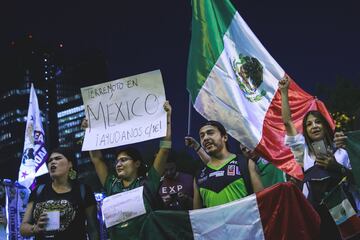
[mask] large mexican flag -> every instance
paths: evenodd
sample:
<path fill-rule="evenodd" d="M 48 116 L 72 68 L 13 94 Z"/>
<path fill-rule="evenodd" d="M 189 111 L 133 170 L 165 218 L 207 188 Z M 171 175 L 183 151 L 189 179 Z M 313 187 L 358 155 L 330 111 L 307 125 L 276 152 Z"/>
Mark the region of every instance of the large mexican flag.
<path fill-rule="evenodd" d="M 280 183 L 239 200 L 222 205 L 203 209 L 188 211 L 156 211 L 149 213 L 143 226 L 140 235 L 140 239 L 154 240 L 181 239 L 204 239 L 209 240 L 214 239 L 238 239 L 243 240 L 254 239 L 259 240 L 263 239 L 268 240 L 288 239 L 295 240 L 307 240 L 319 238 L 320 224 L 320 217 L 305 198 L 301 191 L 293 183 Z"/>
<path fill-rule="evenodd" d="M 194 107 L 202 116 L 209 120 L 216 120 L 223 123 L 229 134 L 249 148 L 258 150 L 264 158 L 268 159 L 276 166 L 287 173 L 298 178 L 302 178 L 302 172 L 300 166 L 296 163 L 290 150 L 284 146 L 283 141 L 285 130 L 281 116 L 281 98 L 278 88 L 278 81 L 285 76 L 285 72 L 267 51 L 232 5 L 229 0 L 193 0 L 192 35 L 188 62 L 187 85 Z M 320 109 L 332 124 L 333 122 L 331 118 L 323 104 L 314 97 L 305 92 L 292 81 L 290 85 L 289 94 L 290 107 L 292 111 L 292 116 L 296 127 L 301 131 L 302 118 L 309 110 Z"/>

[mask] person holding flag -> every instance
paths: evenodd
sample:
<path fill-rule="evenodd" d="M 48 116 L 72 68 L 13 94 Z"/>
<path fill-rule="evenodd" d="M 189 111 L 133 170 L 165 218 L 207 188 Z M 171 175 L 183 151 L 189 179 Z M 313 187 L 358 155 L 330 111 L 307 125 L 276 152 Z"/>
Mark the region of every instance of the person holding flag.
<path fill-rule="evenodd" d="M 233 153 L 229 152 L 227 144 L 228 136 L 224 127 L 222 124 L 216 121 L 208 121 L 200 128 L 199 132 L 201 145 L 209 156 L 209 161 L 196 175 L 196 179 L 194 182 L 194 209 L 216 206 L 240 199 L 263 189 L 260 177 L 257 172 L 255 163 L 252 159 L 246 160 L 240 158 Z"/>
<path fill-rule="evenodd" d="M 280 170 L 276 168 L 270 163 L 259 155 L 256 151 L 248 149 L 246 146 L 240 143 L 239 145 L 242 155 L 248 160 L 252 160 L 256 163 L 260 176 L 264 188 L 268 187 L 280 182 L 286 182 L 286 178 L 285 173 Z M 185 145 L 194 150 L 198 155 L 205 165 L 211 160 L 211 158 L 196 140 L 193 137 L 187 136 L 185 138 Z M 300 184 L 294 179 L 290 179 L 297 185 Z"/>
<path fill-rule="evenodd" d="M 345 176 L 351 182 L 353 178 L 348 154 L 346 150 L 341 148 L 334 149 L 334 132 L 325 118 L 319 111 L 309 111 L 303 119 L 303 134 L 298 132 L 292 120 L 288 97 L 288 91 L 289 87 L 292 83 L 288 77 L 284 77 L 279 83 L 279 88 L 281 92 L 282 112 L 282 116 L 287 133 L 285 137 L 285 144 L 291 148 L 297 162 L 303 166 L 305 172 L 304 183 L 305 193 L 310 201 L 321 217 L 321 239 L 341 239 L 340 235 L 333 220 L 325 206 L 321 203 L 327 192 L 330 192 Z"/>
<path fill-rule="evenodd" d="M 284 77 L 286 73 L 265 48 L 233 6 L 230 0 L 192 0 L 193 11 L 191 40 L 187 72 L 187 89 L 190 95 L 192 104 L 198 113 L 208 120 L 215 120 L 222 123 L 229 134 L 248 148 L 257 152 L 279 169 L 292 176 L 301 180 L 303 176 L 302 168 L 296 162 L 290 150 L 282 145 L 285 129 L 280 115 L 281 109 L 280 93 L 278 87 L 278 81 Z M 300 125 L 301 119 L 309 110 L 319 109 L 327 119 L 332 119 L 323 104 L 314 97 L 304 91 L 296 84 L 292 84 L 289 91 L 291 108 L 296 110 L 296 116 L 294 120 L 296 126 Z"/>

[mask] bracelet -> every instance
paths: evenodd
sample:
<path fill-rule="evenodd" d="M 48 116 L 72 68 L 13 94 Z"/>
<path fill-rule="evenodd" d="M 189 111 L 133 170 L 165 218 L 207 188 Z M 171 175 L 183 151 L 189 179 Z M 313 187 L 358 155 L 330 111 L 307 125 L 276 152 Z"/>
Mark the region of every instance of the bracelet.
<path fill-rule="evenodd" d="M 201 149 L 201 145 L 199 143 L 199 147 L 198 145 L 197 149 L 194 150 L 197 152 Z"/>
<path fill-rule="evenodd" d="M 167 140 L 161 140 L 160 143 L 160 148 L 171 149 L 172 145 L 172 142 Z"/>

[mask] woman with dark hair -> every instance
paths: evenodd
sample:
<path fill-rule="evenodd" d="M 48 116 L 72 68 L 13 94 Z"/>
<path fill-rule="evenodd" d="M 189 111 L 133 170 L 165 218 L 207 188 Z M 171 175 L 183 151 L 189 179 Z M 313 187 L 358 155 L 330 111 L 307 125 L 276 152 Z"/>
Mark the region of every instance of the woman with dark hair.
<path fill-rule="evenodd" d="M 93 193 L 89 187 L 79 183 L 76 179 L 75 160 L 72 151 L 68 148 L 59 148 L 53 149 L 47 161 L 47 166 L 52 182 L 40 185 L 35 188 L 30 195 L 25 214 L 21 225 L 20 230 L 22 236 L 35 236 L 35 239 L 57 239 L 61 240 L 68 239 L 77 239 L 82 240 L 88 239 L 86 233 L 90 239 L 99 239 L 98 224 L 97 220 L 96 203 Z M 54 221 L 58 222 L 57 226 L 49 227 L 49 223 Z"/>
<path fill-rule="evenodd" d="M 297 162 L 302 165 L 305 172 L 304 183 L 304 193 L 317 211 L 321 218 L 321 239 L 341 239 L 335 223 L 332 219 L 326 207 L 321 203 L 326 193 L 334 189 L 341 180 L 345 177 L 351 182 L 352 176 L 350 161 L 346 150 L 342 148 L 335 149 L 333 139 L 334 133 L 325 117 L 318 111 L 309 111 L 303 119 L 303 133 L 298 133 L 291 118 L 291 113 L 288 100 L 288 91 L 290 80 L 286 77 L 279 81 L 279 87 L 282 99 L 282 116 L 287 134 L 285 138 L 285 144 L 290 147 Z M 353 195 L 349 194 L 351 201 L 356 194 L 354 191 Z"/>
<path fill-rule="evenodd" d="M 133 148 L 118 149 L 116 153 L 115 172 L 113 175 L 103 159 L 102 152 L 98 150 L 89 152 L 97 174 L 101 183 L 104 187 L 107 195 L 108 196 L 127 191 L 143 186 L 143 196 L 146 213 L 156 208 L 159 200 L 157 193 L 158 189 L 159 189 L 160 179 L 164 171 L 167 157 L 171 146 L 171 107 L 168 101 L 166 101 L 163 106 L 165 111 L 167 112 L 167 130 L 165 138 L 160 143 L 160 148 L 151 167 L 145 176 L 146 169 L 140 152 Z M 110 238 L 114 240 L 121 239 L 138 239 L 140 230 L 145 219 L 145 214 L 115 225 L 107 230 L 109 230 Z M 87 120 L 85 119 L 82 124 L 83 129 L 87 127 Z"/>

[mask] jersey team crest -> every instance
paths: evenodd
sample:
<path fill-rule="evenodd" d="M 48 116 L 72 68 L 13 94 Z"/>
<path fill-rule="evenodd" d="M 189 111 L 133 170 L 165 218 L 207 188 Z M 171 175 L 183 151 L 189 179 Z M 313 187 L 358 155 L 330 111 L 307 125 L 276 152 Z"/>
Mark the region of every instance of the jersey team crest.
<path fill-rule="evenodd" d="M 261 100 L 266 94 L 265 90 L 259 88 L 263 80 L 263 67 L 259 61 L 259 60 L 253 57 L 244 55 L 239 53 L 239 57 L 231 60 L 232 66 L 238 83 L 240 88 L 244 94 L 245 97 L 251 102 L 256 102 Z"/>

